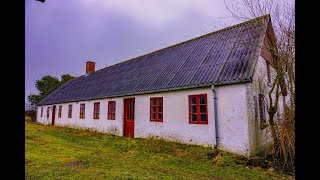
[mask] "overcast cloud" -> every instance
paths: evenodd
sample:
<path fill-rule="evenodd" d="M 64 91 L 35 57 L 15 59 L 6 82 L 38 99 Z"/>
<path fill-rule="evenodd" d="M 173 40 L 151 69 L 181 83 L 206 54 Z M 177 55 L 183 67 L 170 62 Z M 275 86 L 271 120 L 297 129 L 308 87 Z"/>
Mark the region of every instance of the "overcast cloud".
<path fill-rule="evenodd" d="M 100 69 L 104 67 L 138 56 L 193 38 L 236 23 L 230 18 L 223 18 L 231 16 L 225 8 L 223 0 L 48 0 L 44 3 L 33 0 L 26 0 L 25 43 L 25 48 L 26 52 L 25 57 L 26 64 L 25 91 L 26 97 L 30 92 L 37 93 L 34 83 L 45 75 L 59 76 L 66 73 L 76 76 L 85 74 L 85 61 L 91 60 L 96 62 L 96 69 Z"/>

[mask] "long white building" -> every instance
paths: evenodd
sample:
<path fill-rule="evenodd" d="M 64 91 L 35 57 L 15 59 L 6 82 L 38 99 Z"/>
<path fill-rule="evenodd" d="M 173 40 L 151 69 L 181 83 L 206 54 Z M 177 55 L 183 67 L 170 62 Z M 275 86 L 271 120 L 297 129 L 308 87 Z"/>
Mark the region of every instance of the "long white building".
<path fill-rule="evenodd" d="M 247 156 L 252 156 L 264 148 L 270 138 L 268 130 L 268 115 L 266 107 L 268 99 L 266 94 L 270 84 L 274 61 L 267 47 L 269 38 L 274 36 L 271 23 L 270 16 L 266 15 L 249 21 L 214 32 L 141 56 L 95 71 L 95 62 L 88 61 L 86 65 L 86 74 L 64 84 L 52 93 L 39 102 L 38 107 L 37 121 L 44 124 L 94 129 L 101 132 L 137 138 L 144 138 L 152 136 L 174 140 L 187 143 L 213 146 L 216 145 L 221 149 Z M 286 91 L 281 93 L 286 96 Z"/>

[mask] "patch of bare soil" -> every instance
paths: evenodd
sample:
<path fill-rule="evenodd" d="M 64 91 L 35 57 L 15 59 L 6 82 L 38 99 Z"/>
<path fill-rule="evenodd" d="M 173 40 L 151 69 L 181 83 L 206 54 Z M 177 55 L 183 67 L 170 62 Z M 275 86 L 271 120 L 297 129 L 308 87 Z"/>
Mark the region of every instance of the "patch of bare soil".
<path fill-rule="evenodd" d="M 70 162 L 65 164 L 65 166 L 69 167 L 73 167 L 80 166 L 86 164 L 85 162 L 81 161 L 72 161 Z"/>

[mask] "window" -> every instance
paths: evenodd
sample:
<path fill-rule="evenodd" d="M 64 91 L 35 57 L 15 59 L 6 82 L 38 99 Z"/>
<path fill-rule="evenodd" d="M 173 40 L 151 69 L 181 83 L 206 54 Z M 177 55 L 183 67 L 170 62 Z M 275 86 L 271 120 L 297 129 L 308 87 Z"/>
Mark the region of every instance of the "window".
<path fill-rule="evenodd" d="M 116 102 L 114 101 L 108 101 L 108 120 L 115 120 L 115 114 Z"/>
<path fill-rule="evenodd" d="M 260 118 L 261 123 L 266 123 L 265 110 L 265 103 L 264 96 L 263 94 L 259 94 L 259 104 Z"/>
<path fill-rule="evenodd" d="M 197 95 L 189 95 L 189 123 L 192 124 L 208 124 L 207 104 L 207 95 L 205 94 L 201 94 Z"/>
<path fill-rule="evenodd" d="M 267 73 L 268 83 L 271 83 L 271 79 L 270 70 L 270 65 L 266 60 L 267 68 Z"/>
<path fill-rule="evenodd" d="M 157 97 L 155 98 L 150 98 L 150 121 L 161 122 L 163 122 L 163 98 L 161 97 Z"/>
<path fill-rule="evenodd" d="M 83 103 L 84 104 L 80 104 L 80 119 L 84 119 L 85 117 L 85 104 Z"/>
<path fill-rule="evenodd" d="M 72 118 L 72 105 L 69 105 L 68 112 L 68 118 Z"/>
<path fill-rule="evenodd" d="M 47 107 L 47 118 L 49 118 L 49 115 L 50 107 Z"/>
<path fill-rule="evenodd" d="M 58 118 L 61 118 L 62 110 L 62 106 L 60 104 L 58 112 Z"/>
<path fill-rule="evenodd" d="M 43 107 L 41 107 L 41 117 L 43 117 Z"/>
<path fill-rule="evenodd" d="M 100 102 L 95 102 L 94 104 L 93 119 L 99 119 L 99 112 L 100 106 Z"/>

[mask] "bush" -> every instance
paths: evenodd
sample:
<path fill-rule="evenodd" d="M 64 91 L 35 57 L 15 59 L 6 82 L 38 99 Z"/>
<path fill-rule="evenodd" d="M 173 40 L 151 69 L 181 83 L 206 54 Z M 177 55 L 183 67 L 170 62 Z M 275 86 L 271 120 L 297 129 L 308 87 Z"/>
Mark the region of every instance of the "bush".
<path fill-rule="evenodd" d="M 295 169 L 295 118 L 294 109 L 290 107 L 286 108 L 285 112 L 282 116 L 278 121 L 275 121 L 276 133 L 277 139 L 278 139 L 277 143 L 273 143 L 270 148 L 269 146 L 268 152 L 272 155 L 274 163 L 281 169 L 289 172 L 294 173 Z"/>
<path fill-rule="evenodd" d="M 36 110 L 32 110 L 30 114 L 31 120 L 32 122 L 36 122 L 37 112 Z"/>

